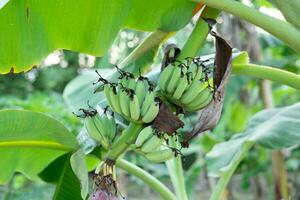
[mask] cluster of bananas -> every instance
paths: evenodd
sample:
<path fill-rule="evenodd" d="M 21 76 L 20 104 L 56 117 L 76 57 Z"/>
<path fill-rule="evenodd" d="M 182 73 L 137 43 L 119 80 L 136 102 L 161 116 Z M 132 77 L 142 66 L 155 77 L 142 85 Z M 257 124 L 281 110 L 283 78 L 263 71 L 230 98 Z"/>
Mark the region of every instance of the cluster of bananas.
<path fill-rule="evenodd" d="M 165 141 L 167 136 L 161 133 L 157 133 L 157 131 L 153 128 L 151 126 L 147 126 L 140 132 L 135 142 L 135 146 L 139 151 L 138 152 L 142 153 L 147 159 L 153 162 L 157 163 L 166 161 L 174 157 L 175 155 L 174 150 L 164 145 L 163 145 Z"/>
<path fill-rule="evenodd" d="M 187 59 L 183 62 L 174 62 L 170 64 L 161 72 L 158 83 L 161 93 L 171 102 L 183 108 L 187 111 L 196 111 L 206 106 L 211 102 L 213 95 L 212 78 L 209 78 L 208 74 L 207 67 L 203 65 L 203 62 L 198 59 Z"/>
<path fill-rule="evenodd" d="M 100 114 L 95 110 L 89 111 L 88 111 L 90 114 L 86 115 L 84 120 L 84 124 L 87 131 L 91 138 L 92 138 L 97 141 L 106 149 L 110 147 L 114 140 L 116 135 L 117 128 L 114 116 L 107 113 L 105 108 L 104 113 Z M 84 110 L 85 114 L 87 114 L 87 111 L 85 111 Z"/>
<path fill-rule="evenodd" d="M 103 79 L 101 80 L 104 84 L 104 92 L 108 103 L 112 110 L 120 115 L 129 121 L 136 123 L 149 123 L 154 120 L 159 111 L 159 103 L 157 100 L 155 91 L 153 91 L 153 87 L 149 80 L 145 77 L 140 76 L 138 79 L 135 79 L 132 74 L 124 71 L 120 71 L 121 75 L 120 75 L 118 83 L 111 83 Z M 100 78 L 102 76 L 99 74 Z"/>

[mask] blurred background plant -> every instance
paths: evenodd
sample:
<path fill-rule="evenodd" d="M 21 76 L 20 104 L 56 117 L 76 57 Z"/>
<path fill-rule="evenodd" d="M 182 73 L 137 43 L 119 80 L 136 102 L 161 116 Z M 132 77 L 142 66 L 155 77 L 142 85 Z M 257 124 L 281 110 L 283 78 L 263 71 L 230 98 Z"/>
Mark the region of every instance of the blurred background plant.
<path fill-rule="evenodd" d="M 126 29 L 121 31 L 107 55 L 101 58 L 64 50 L 57 51 L 48 56 L 38 68 L 32 69 L 29 73 L 13 75 L 0 75 L 0 109 L 12 108 L 32 110 L 46 113 L 61 121 L 76 135 L 80 132 L 82 125 L 81 121 L 72 114 L 63 98 L 63 92 L 67 84 L 80 75 L 92 71 L 96 68 L 107 69 L 123 60 L 143 39 L 148 34 Z M 251 116 L 265 107 L 262 96 L 263 85 L 261 80 L 246 77 L 232 76 L 227 90 L 227 94 L 222 117 L 219 123 L 213 130 L 198 137 L 193 141 L 190 148 L 184 151 L 183 165 L 185 172 L 187 191 L 191 199 L 208 199 L 212 189 L 216 183 L 216 179 L 208 176 L 204 156 L 214 145 L 228 139 L 233 135 L 244 131 Z M 272 36 L 248 23 L 224 12 L 218 19 L 217 31 L 235 48 L 248 51 L 252 61 L 259 64 L 269 65 L 300 74 L 300 56 L 294 53 L 294 51 Z M 226 193 L 227 199 L 276 199 L 272 168 L 271 151 L 255 146 L 242 162 L 227 189 Z M 5 186 L 0 186 L 0 200 L 32 199 L 50 199 L 55 187 L 37 180 L 33 182 L 28 180 L 21 174 L 16 174 L 10 183 Z M 296 146 L 282 151 L 284 157 L 289 183 L 292 193 L 292 199 L 300 199 L 300 162 L 299 158 L 300 148 Z M 160 198 L 139 180 L 121 171 L 119 177 L 120 190 L 129 199 L 142 199 L 146 194 L 151 195 L 151 200 Z M 271 84 L 272 98 L 276 107 L 290 105 L 300 101 L 299 91 L 283 85 Z M 170 185 L 165 165 L 151 163 L 146 159 L 135 154 L 129 154 L 126 159 L 148 171 L 165 183 Z M 178 47 L 182 47 L 195 23 L 191 22 L 166 43 L 176 43 Z M 248 2 L 251 6 L 258 7 L 261 11 L 281 17 L 274 10 L 269 2 L 265 0 Z M 207 42 L 199 55 L 204 55 L 214 53 L 213 42 L 212 38 L 208 37 Z M 163 53 L 160 48 L 152 68 L 159 67 Z M 186 120 L 191 124 L 195 123 L 195 116 L 189 116 Z"/>

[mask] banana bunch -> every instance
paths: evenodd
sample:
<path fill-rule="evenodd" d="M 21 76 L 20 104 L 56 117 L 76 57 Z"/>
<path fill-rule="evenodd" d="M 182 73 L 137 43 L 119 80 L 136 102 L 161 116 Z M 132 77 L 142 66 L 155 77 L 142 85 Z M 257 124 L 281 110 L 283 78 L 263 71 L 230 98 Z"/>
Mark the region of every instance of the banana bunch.
<path fill-rule="evenodd" d="M 135 142 L 136 147 L 137 147 L 144 156 L 149 160 L 156 163 L 163 162 L 170 159 L 174 156 L 174 152 L 169 148 L 165 147 L 162 145 L 165 141 L 164 135 L 160 135 L 150 126 L 148 126 L 143 129 L 139 134 Z"/>
<path fill-rule="evenodd" d="M 117 129 L 115 119 L 113 115 L 109 115 L 105 112 L 101 114 L 100 115 L 98 112 L 94 115 L 85 117 L 84 124 L 87 131 L 90 136 L 97 141 L 106 149 L 108 149 L 115 138 Z"/>
<path fill-rule="evenodd" d="M 207 69 L 203 69 L 202 65 L 195 61 L 190 61 L 186 60 L 184 63 L 178 62 L 169 64 L 161 73 L 159 79 L 158 83 L 161 93 L 171 102 L 183 108 L 187 111 L 195 111 L 199 110 L 207 105 L 211 102 L 213 96 L 212 83 L 212 79 L 208 77 L 206 70 Z"/>
<path fill-rule="evenodd" d="M 159 104 L 156 99 L 156 95 L 153 89 L 151 84 L 146 77 L 140 77 L 137 79 L 131 76 L 124 76 L 119 77 L 119 83 L 108 83 L 104 84 L 104 92 L 108 103 L 114 112 L 119 114 L 126 119 L 132 122 L 137 123 L 149 123 L 154 120 L 159 111 Z"/>

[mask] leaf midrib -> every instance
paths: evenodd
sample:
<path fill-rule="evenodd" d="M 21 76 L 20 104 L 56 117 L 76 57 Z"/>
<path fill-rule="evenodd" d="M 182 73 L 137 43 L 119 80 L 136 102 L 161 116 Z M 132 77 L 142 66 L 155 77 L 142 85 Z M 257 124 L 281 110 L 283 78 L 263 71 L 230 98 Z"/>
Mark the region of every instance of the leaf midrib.
<path fill-rule="evenodd" d="M 31 140 L 27 140 L 25 141 L 0 141 L 0 147 L 26 147 L 41 148 L 59 150 L 66 151 L 70 151 L 75 150 L 75 149 L 61 144 L 56 142 L 50 141 L 41 141 Z"/>

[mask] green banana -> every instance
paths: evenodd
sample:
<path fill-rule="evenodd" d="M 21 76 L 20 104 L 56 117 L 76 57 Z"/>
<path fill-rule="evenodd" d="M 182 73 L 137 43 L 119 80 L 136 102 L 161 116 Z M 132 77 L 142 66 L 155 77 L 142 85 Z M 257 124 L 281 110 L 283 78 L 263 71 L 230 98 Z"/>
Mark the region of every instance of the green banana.
<path fill-rule="evenodd" d="M 171 77 L 173 70 L 174 66 L 171 64 L 170 64 L 161 72 L 158 83 L 159 87 L 162 91 L 166 91 L 168 86 L 168 83 Z"/>
<path fill-rule="evenodd" d="M 202 68 L 201 67 L 197 67 L 199 66 L 195 63 L 193 62 L 189 65 L 188 72 L 189 73 L 192 75 L 191 78 L 193 80 L 197 74 L 198 71 L 201 71 L 202 72 Z M 202 75 L 202 73 L 200 74 Z M 199 78 L 201 78 L 200 76 Z"/>
<path fill-rule="evenodd" d="M 176 89 L 173 94 L 172 98 L 176 99 L 176 100 L 180 99 L 180 98 L 184 92 L 188 85 L 188 83 L 187 76 L 185 75 L 181 76 L 180 76 L 179 80 L 177 84 L 178 84 Z"/>
<path fill-rule="evenodd" d="M 157 136 L 158 135 L 152 135 L 154 136 L 149 139 L 142 145 L 141 150 L 143 152 L 147 153 L 155 150 L 163 144 L 164 140 L 164 139 Z"/>
<path fill-rule="evenodd" d="M 102 136 L 105 136 L 105 134 L 108 130 L 106 128 L 106 124 L 103 123 L 102 119 L 103 117 L 99 115 L 99 113 L 96 114 L 98 115 L 95 115 L 93 119 L 95 126 L 99 131 L 100 132 L 102 133 Z"/>
<path fill-rule="evenodd" d="M 145 157 L 149 160 L 156 163 L 164 162 L 174 157 L 174 152 L 170 149 L 166 149 L 157 151 L 153 152 L 150 152 L 145 154 Z"/>
<path fill-rule="evenodd" d="M 136 86 L 137 83 L 135 79 L 129 79 L 128 88 L 134 90 L 135 90 Z"/>
<path fill-rule="evenodd" d="M 199 93 L 200 94 L 207 86 L 204 82 L 197 79 L 194 79 L 190 87 L 185 91 L 180 99 L 181 103 L 185 105 L 187 105 L 194 101 Z"/>
<path fill-rule="evenodd" d="M 188 84 L 185 89 L 185 90 L 184 94 L 185 93 L 190 90 L 190 92 L 194 92 L 193 91 L 189 89 L 198 82 L 201 78 L 203 73 L 202 72 L 202 67 L 199 67 L 194 63 L 193 62 L 189 68 L 187 73 L 189 77 L 188 78 Z M 184 95 L 183 93 L 181 98 L 183 98 L 183 94 Z M 183 102 L 180 103 L 184 104 Z M 192 80 L 191 82 L 189 81 Z"/>
<path fill-rule="evenodd" d="M 110 98 L 111 94 L 110 96 L 111 88 L 110 84 L 105 84 L 104 87 L 104 92 L 107 102 L 107 103 L 114 111 L 113 105 L 112 107 L 111 96 Z"/>
<path fill-rule="evenodd" d="M 150 91 L 148 91 L 145 96 L 144 100 L 141 107 L 141 115 L 144 116 L 147 112 L 152 103 L 153 101 L 154 103 L 155 97 L 155 93 Z"/>
<path fill-rule="evenodd" d="M 145 123 L 149 123 L 154 120 L 154 119 L 157 115 L 159 111 L 159 103 L 155 101 L 153 101 L 149 107 L 149 108 L 145 114 L 145 115 L 142 116 L 142 121 Z"/>
<path fill-rule="evenodd" d="M 118 98 L 119 102 L 122 113 L 124 115 L 128 117 L 130 117 L 129 103 L 130 101 L 128 94 L 122 89 L 119 91 Z"/>
<path fill-rule="evenodd" d="M 134 94 L 132 97 L 128 97 L 130 98 L 129 102 L 130 114 L 130 118 L 135 121 L 138 121 L 140 116 L 140 107 L 137 95 Z"/>
<path fill-rule="evenodd" d="M 208 88 L 207 88 L 200 93 L 198 95 L 195 99 L 195 101 L 190 104 L 185 106 L 186 111 L 195 111 L 199 110 L 204 107 L 208 105 L 211 101 L 212 100 L 213 92 Z"/>
<path fill-rule="evenodd" d="M 145 127 L 139 134 L 137 138 L 135 143 L 137 147 L 141 147 L 147 139 L 149 139 L 152 135 L 153 137 L 153 130 L 151 126 L 147 126 L 149 127 Z"/>
<path fill-rule="evenodd" d="M 108 149 L 109 145 L 108 139 L 103 135 L 104 131 L 104 129 L 98 129 L 99 127 L 98 121 L 95 121 L 95 119 L 99 117 L 98 114 L 92 117 L 89 117 L 89 116 L 85 118 L 84 124 L 87 131 L 90 136 L 97 141 L 106 149 Z"/>
<path fill-rule="evenodd" d="M 102 126 L 105 130 L 106 131 L 102 134 L 107 138 L 111 141 L 111 143 L 114 138 L 116 134 L 116 123 L 114 117 L 110 116 L 110 117 L 106 114 L 105 113 L 100 116 L 101 118 L 99 125 L 102 124 Z M 97 127 L 100 129 L 100 128 L 98 125 Z"/>
<path fill-rule="evenodd" d="M 145 80 L 138 80 L 136 85 L 135 92 L 137 96 L 139 101 L 140 107 L 142 107 L 145 96 L 146 95 L 148 90 L 149 90 L 149 86 L 147 81 Z"/>
<path fill-rule="evenodd" d="M 110 105 L 114 112 L 121 114 L 122 112 L 120 105 L 120 104 L 117 93 L 118 93 L 117 88 L 118 87 L 112 88 L 114 87 L 110 86 L 110 90 L 109 92 L 110 98 L 109 96 L 110 101 Z"/>
<path fill-rule="evenodd" d="M 177 84 L 178 86 L 178 81 L 181 75 L 181 67 L 177 66 L 174 66 L 173 69 L 173 71 L 168 82 L 167 90 L 168 94 L 172 95 L 174 93 L 174 89 L 175 91 Z"/>
<path fill-rule="evenodd" d="M 110 124 L 110 131 L 107 135 L 107 136 L 111 142 L 112 141 L 115 139 L 115 138 L 117 130 L 117 125 L 114 117 L 112 117 L 108 119 Z"/>
<path fill-rule="evenodd" d="M 120 78 L 118 84 L 122 86 L 123 87 L 128 87 L 130 78 L 128 77 L 123 77 L 121 80 Z"/>

